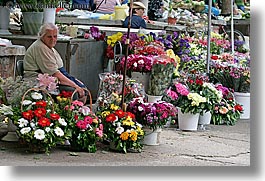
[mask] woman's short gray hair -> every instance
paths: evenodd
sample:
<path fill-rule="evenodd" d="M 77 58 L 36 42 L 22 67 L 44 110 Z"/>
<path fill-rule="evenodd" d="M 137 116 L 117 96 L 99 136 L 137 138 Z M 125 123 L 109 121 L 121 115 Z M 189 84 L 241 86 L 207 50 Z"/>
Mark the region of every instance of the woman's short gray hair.
<path fill-rule="evenodd" d="M 43 24 L 40 28 L 39 33 L 38 31 L 38 36 L 41 38 L 46 34 L 47 30 L 57 30 L 58 33 L 58 29 L 57 25 L 56 25 L 52 23 L 47 23 Z"/>

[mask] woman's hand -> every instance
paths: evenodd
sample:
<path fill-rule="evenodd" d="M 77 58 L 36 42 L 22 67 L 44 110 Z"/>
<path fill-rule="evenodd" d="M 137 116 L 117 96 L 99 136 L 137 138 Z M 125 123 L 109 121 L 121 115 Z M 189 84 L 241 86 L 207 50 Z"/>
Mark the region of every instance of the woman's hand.
<path fill-rule="evenodd" d="M 85 96 L 85 92 L 83 88 L 79 87 L 76 87 L 76 89 L 80 97 L 81 98 Z"/>

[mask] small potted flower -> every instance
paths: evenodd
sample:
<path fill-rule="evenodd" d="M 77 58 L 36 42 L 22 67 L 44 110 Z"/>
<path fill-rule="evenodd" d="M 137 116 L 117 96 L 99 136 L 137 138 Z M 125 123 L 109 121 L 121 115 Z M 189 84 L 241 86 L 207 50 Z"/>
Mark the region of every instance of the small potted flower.
<path fill-rule="evenodd" d="M 192 91 L 190 91 L 188 87 L 185 85 L 179 82 L 173 82 L 171 86 L 166 90 L 166 94 L 163 100 L 165 100 L 171 103 L 177 107 L 178 107 L 178 118 L 179 128 L 182 130 L 197 130 L 198 121 L 199 119 L 199 115 L 203 110 L 203 105 L 207 100 L 205 97 L 201 96 L 198 92 Z"/>
<path fill-rule="evenodd" d="M 153 103 L 145 102 L 144 98 L 142 97 L 137 97 L 139 98 L 135 98 L 130 102 L 129 103 L 127 109 L 135 115 L 137 120 L 144 126 L 145 133 L 144 144 L 149 145 L 158 145 L 159 143 L 159 136 L 162 129 L 166 124 L 169 121 L 176 116 L 177 111 L 174 105 L 164 101 L 161 101 Z"/>
<path fill-rule="evenodd" d="M 102 122 L 104 125 L 104 133 L 106 142 L 109 142 L 110 148 L 110 149 L 120 151 L 124 153 L 131 152 L 129 151 L 137 152 L 141 152 L 141 151 L 143 147 L 142 140 L 144 136 L 144 132 L 142 129 L 142 125 L 136 121 L 134 114 L 128 111 L 124 111 L 120 108 L 119 104 L 120 100 L 119 96 L 113 95 L 113 102 L 107 105 L 110 105 L 108 106 L 102 107 L 97 113 L 97 114 L 101 120 L 102 118 Z"/>
<path fill-rule="evenodd" d="M 221 85 L 222 84 L 217 84 L 216 87 L 216 89 L 221 91 L 223 96 L 220 103 L 215 104 L 214 106 L 214 110 L 212 114 L 212 120 L 213 124 L 217 124 L 218 125 L 223 124 L 230 125 L 234 125 L 240 117 L 240 114 L 244 113 L 242 112 L 244 111 L 242 106 L 235 100 L 232 90 L 228 88 Z"/>
<path fill-rule="evenodd" d="M 77 100 L 76 100 L 70 103 L 70 105 L 66 105 L 64 109 L 61 114 L 64 119 L 66 120 L 67 124 L 67 125 L 65 129 L 66 134 L 65 138 L 69 141 L 71 145 L 71 149 L 77 151 L 83 151 L 91 153 L 93 153 L 97 151 L 97 147 L 96 145 L 98 140 L 99 142 L 103 136 L 103 125 L 96 115 L 91 111 L 92 107 L 88 107 L 84 105 L 84 103 Z"/>

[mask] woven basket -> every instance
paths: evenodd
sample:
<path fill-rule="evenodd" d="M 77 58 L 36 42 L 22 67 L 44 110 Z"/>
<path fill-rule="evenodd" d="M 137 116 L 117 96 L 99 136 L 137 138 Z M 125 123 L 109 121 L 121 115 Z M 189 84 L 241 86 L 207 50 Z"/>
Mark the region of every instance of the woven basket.
<path fill-rule="evenodd" d="M 92 97 L 91 93 L 87 88 L 83 88 L 85 92 L 85 94 L 86 92 L 89 97 L 89 105 L 92 112 Z M 72 94 L 71 98 L 71 102 L 72 102 L 75 94 L 78 93 L 76 89 Z M 86 104 L 87 100 L 87 96 L 83 103 Z"/>
<path fill-rule="evenodd" d="M 52 112 L 54 112 L 54 105 L 53 107 L 54 101 L 52 97 L 48 92 L 47 90 L 39 88 L 31 88 L 27 90 L 22 97 L 22 99 L 21 103 L 24 101 L 27 94 L 32 91 L 38 92 L 42 92 L 44 97 L 46 94 L 50 99 L 52 102 Z M 23 111 L 23 104 L 21 104 L 21 111 Z"/>

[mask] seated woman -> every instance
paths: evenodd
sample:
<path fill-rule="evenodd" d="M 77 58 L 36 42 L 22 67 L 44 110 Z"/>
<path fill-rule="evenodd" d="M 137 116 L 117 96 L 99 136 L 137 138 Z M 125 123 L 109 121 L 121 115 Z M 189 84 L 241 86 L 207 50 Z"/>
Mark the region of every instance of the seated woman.
<path fill-rule="evenodd" d="M 142 17 L 146 8 L 144 4 L 140 2 L 135 2 L 134 1 L 133 6 L 132 12 L 133 14 L 131 18 L 131 28 L 140 28 L 140 27 L 145 29 L 146 27 L 146 23 L 144 19 Z M 127 17 L 126 18 L 123 23 L 123 27 L 128 27 L 129 21 L 129 16 Z"/>
<path fill-rule="evenodd" d="M 86 86 L 79 80 L 72 76 L 67 72 L 63 66 L 63 61 L 60 55 L 54 47 L 57 43 L 58 27 L 51 23 L 46 23 L 40 27 L 39 37 L 27 50 L 24 57 L 24 79 L 35 77 L 40 73 L 46 73 L 50 75 L 58 78 L 59 82 L 59 90 L 75 91 L 75 89 L 78 93 L 79 99 L 85 103 L 86 97 L 84 89 Z"/>

